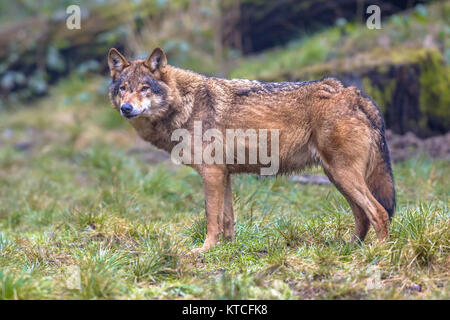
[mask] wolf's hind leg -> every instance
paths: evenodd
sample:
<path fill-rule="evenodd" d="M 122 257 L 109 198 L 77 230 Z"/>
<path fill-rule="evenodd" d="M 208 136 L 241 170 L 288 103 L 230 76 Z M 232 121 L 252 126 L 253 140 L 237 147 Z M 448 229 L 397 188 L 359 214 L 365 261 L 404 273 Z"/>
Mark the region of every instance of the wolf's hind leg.
<path fill-rule="evenodd" d="M 352 243 L 356 243 L 360 241 L 364 241 L 365 238 L 369 230 L 370 226 L 370 221 L 365 213 L 357 204 L 350 200 L 348 200 L 348 201 L 353 213 L 355 221 L 355 229 L 354 233 L 352 237 Z"/>
<path fill-rule="evenodd" d="M 333 182 L 336 187 L 344 196 L 349 204 L 355 219 L 355 229 L 354 233 L 352 237 L 352 242 L 355 243 L 359 241 L 364 241 L 365 238 L 369 230 L 370 226 L 370 221 L 367 216 L 365 212 L 357 205 L 355 201 L 342 190 L 341 185 L 335 181 L 332 175 L 326 170 L 324 170 L 329 179 Z"/>
<path fill-rule="evenodd" d="M 355 216 L 356 230 L 356 236 L 361 236 L 360 238 L 368 232 L 367 222 L 363 217 L 358 210 L 354 210 L 353 206 L 356 206 L 364 212 L 370 223 L 374 227 L 378 240 L 383 240 L 387 238 L 389 233 L 389 222 L 388 213 L 374 197 L 367 186 L 362 174 L 360 174 L 350 166 L 343 169 L 337 169 L 327 168 L 328 174 L 331 174 L 331 179 L 344 196 L 348 199 Z"/>

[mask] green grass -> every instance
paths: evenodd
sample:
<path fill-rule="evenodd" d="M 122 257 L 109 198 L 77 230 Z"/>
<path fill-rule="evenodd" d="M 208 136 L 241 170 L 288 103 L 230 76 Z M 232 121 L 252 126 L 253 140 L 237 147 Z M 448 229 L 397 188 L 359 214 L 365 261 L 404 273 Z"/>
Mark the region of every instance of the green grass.
<path fill-rule="evenodd" d="M 70 79 L 54 88 L 51 96 L 40 101 L 32 107 L 0 112 L 0 299 L 7 299 L 286 299 L 449 299 L 450 241 L 449 180 L 450 162 L 419 157 L 394 165 L 398 196 L 398 208 L 391 226 L 391 235 L 387 243 L 377 243 L 372 229 L 365 244 L 349 245 L 354 219 L 345 200 L 332 186 L 300 185 L 284 177 L 262 179 L 254 176 L 236 176 L 233 180 L 235 208 L 238 217 L 236 240 L 231 243 L 222 243 L 199 258 L 186 255 L 190 250 L 201 245 L 205 236 L 204 201 L 200 177 L 189 168 L 174 166 L 169 161 L 155 165 L 147 163 L 139 152 L 128 152 L 137 145 L 142 147 L 136 135 L 127 124 L 118 122 L 103 94 L 94 94 L 103 85 L 100 79 L 85 80 L 83 89 L 93 92 L 89 101 L 77 101 L 77 93 L 64 90 L 70 85 L 77 86 L 77 79 Z M 23 151 L 14 144 L 31 140 L 31 147 Z"/>

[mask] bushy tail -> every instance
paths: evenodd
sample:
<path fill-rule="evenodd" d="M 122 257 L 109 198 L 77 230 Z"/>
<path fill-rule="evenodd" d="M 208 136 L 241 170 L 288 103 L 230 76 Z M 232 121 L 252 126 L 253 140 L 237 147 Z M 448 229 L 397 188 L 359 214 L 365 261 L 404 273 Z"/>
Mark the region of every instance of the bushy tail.
<path fill-rule="evenodd" d="M 381 138 L 384 142 L 380 142 L 386 147 L 381 147 L 379 151 L 375 156 L 374 163 L 375 165 L 369 174 L 366 181 L 371 192 L 377 200 L 385 209 L 388 213 L 390 220 L 394 213 L 396 203 L 395 196 L 395 186 L 390 162 L 388 149 L 385 140 L 384 136 Z"/>
<path fill-rule="evenodd" d="M 396 206 L 395 193 L 395 188 L 388 146 L 386 142 L 384 122 L 378 107 L 370 98 L 361 94 L 359 103 L 360 109 L 364 112 L 371 123 L 372 129 L 376 131 L 375 136 L 377 140 L 377 149 L 372 160 L 371 171 L 365 179 L 370 191 L 377 200 L 385 209 L 388 213 L 390 220 L 392 217 Z"/>

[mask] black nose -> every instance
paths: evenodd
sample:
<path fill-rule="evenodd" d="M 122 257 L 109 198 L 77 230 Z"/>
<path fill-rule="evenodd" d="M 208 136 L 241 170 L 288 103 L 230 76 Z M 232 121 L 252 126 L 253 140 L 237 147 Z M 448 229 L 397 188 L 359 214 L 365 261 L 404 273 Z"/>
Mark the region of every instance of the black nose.
<path fill-rule="evenodd" d="M 134 107 L 130 104 L 123 104 L 120 109 L 121 109 L 122 113 L 125 115 L 126 115 L 132 112 L 133 108 Z"/>

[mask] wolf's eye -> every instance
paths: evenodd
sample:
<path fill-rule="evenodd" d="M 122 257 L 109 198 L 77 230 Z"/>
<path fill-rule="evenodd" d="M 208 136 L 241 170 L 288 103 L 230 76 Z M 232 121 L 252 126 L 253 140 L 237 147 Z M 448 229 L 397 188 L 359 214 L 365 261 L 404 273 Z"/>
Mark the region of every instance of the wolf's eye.
<path fill-rule="evenodd" d="M 141 92 L 145 92 L 149 90 L 150 89 L 149 86 L 144 86 L 141 88 Z"/>
<path fill-rule="evenodd" d="M 123 91 L 121 92 L 125 91 L 126 87 L 127 86 L 123 85 L 119 87 L 120 91 Z"/>

